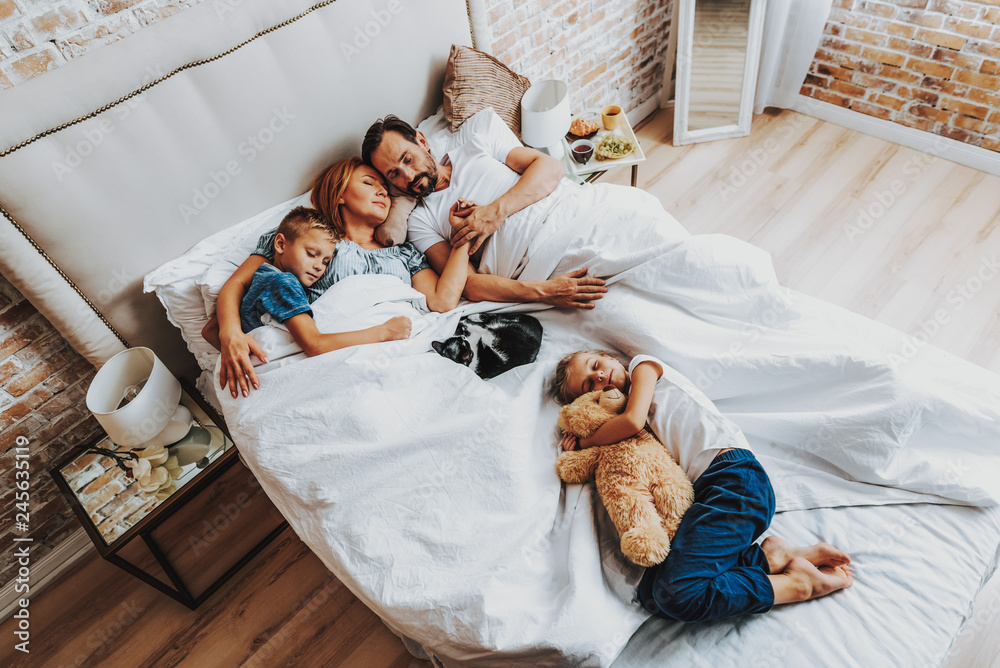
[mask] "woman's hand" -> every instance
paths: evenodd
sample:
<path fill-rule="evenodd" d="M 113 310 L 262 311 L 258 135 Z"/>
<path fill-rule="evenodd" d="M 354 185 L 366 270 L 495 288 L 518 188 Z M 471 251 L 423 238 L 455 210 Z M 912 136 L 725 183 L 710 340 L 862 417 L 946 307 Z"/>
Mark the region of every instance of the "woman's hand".
<path fill-rule="evenodd" d="M 561 308 L 572 308 L 591 309 L 596 307 L 595 302 L 603 297 L 607 290 L 604 279 L 588 276 L 587 269 L 580 269 L 541 282 L 542 298 L 538 301 Z"/>
<path fill-rule="evenodd" d="M 449 223 L 452 227 L 453 231 L 466 225 L 466 217 L 471 213 L 471 209 L 478 206 L 476 202 L 459 198 L 449 210 Z"/>
<path fill-rule="evenodd" d="M 241 394 L 245 397 L 249 395 L 249 388 L 259 389 L 259 382 L 249 355 L 254 355 L 264 363 L 268 361 L 267 357 L 259 343 L 254 339 L 240 330 L 226 333 L 220 332 L 221 351 L 220 388 L 230 387 L 233 398 L 237 398 Z"/>
<path fill-rule="evenodd" d="M 382 331 L 382 341 L 404 340 L 409 338 L 411 331 L 412 324 L 410 319 L 404 316 L 398 316 L 392 318 L 380 326 Z"/>
<path fill-rule="evenodd" d="M 568 433 L 564 433 L 562 438 L 561 445 L 563 451 L 573 451 L 579 449 L 579 440 L 577 436 Z"/>

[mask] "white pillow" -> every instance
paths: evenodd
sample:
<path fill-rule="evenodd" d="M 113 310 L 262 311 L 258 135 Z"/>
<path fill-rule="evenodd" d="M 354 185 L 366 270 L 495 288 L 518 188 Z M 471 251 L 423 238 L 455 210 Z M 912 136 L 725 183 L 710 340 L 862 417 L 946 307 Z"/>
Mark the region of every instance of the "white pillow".
<path fill-rule="evenodd" d="M 214 369 L 214 361 L 218 353 L 201 335 L 201 330 L 208 321 L 205 313 L 204 302 L 195 281 L 205 269 L 207 265 L 196 260 L 190 263 L 172 266 L 165 265 L 147 274 L 144 280 L 144 292 L 155 291 L 159 299 L 164 306 L 168 320 L 180 330 L 189 350 L 194 356 L 202 369 Z"/>
<path fill-rule="evenodd" d="M 443 107 L 439 107 L 436 113 L 423 121 L 415 129 L 421 132 L 429 139 L 433 137 L 443 130 L 450 136 L 458 133 L 451 131 L 450 124 L 444 115 Z"/>
<path fill-rule="evenodd" d="M 486 107 L 467 119 L 457 131 L 452 131 L 443 117 L 443 113 L 440 109 L 438 113 L 422 122 L 417 129 L 424 133 L 427 138 L 432 155 L 436 160 L 440 161 L 444 155 L 467 142 L 471 135 L 479 133 L 487 133 L 494 118 L 500 119 L 493 107 Z"/>

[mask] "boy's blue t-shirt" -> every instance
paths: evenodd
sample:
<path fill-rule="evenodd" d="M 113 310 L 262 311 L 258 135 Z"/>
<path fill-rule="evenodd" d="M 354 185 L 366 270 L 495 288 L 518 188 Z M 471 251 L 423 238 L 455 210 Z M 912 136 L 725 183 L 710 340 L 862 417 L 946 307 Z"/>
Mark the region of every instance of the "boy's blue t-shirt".
<path fill-rule="evenodd" d="M 245 334 L 263 325 L 261 318 L 266 313 L 279 322 L 283 322 L 296 315 L 303 313 L 312 313 L 305 287 L 301 283 L 293 274 L 281 271 L 269 264 L 263 264 L 255 271 L 248 289 L 241 303 L 240 310 L 241 328 Z"/>

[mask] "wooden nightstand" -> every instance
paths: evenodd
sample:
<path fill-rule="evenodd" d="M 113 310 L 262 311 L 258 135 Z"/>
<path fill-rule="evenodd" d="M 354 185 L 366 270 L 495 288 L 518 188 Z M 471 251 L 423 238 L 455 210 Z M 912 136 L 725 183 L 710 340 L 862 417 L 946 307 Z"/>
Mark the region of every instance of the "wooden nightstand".
<path fill-rule="evenodd" d="M 631 186 L 636 187 L 638 165 L 646 160 L 641 145 L 623 111 L 621 115 L 622 127 L 615 131 L 634 142 L 636 147 L 632 153 L 616 160 L 599 161 L 593 156 L 586 164 L 579 164 L 572 157 L 569 143 L 564 136 L 562 141 L 565 155 L 564 164 L 567 176 L 579 182 L 593 182 L 608 170 L 618 167 L 631 166 Z M 601 123 L 601 114 L 599 109 L 594 109 L 575 114 L 572 118 L 584 118 Z M 610 134 L 602 125 L 596 136 L 591 139 L 595 144 L 605 135 Z"/>
<path fill-rule="evenodd" d="M 173 493 L 161 500 L 141 494 L 133 480 L 108 457 L 85 452 L 92 447 L 117 448 L 104 437 L 72 451 L 52 469 L 52 475 L 103 558 L 194 610 L 288 526 L 263 491 L 252 474 L 239 462 L 238 453 L 221 419 L 193 387 L 183 381 L 181 403 L 191 411 L 198 423 L 214 433 L 212 449 L 204 460 L 184 466 Z"/>

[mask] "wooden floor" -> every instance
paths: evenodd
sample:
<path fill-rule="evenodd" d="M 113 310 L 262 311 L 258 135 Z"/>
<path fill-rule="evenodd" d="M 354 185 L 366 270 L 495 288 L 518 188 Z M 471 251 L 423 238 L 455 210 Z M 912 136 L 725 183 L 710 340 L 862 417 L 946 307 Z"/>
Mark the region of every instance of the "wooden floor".
<path fill-rule="evenodd" d="M 395 636 L 327 570 L 291 530 L 287 530 L 249 564 L 238 575 L 193 612 L 94 555 L 86 559 L 70 577 L 64 577 L 31 601 L 31 655 L 26 657 L 12 649 L 13 625 L 10 620 L 0 627 L 4 640 L 0 648 L 0 666 L 157 668 L 169 666 L 192 668 L 275 668 L 280 666 L 311 667 L 429 667 L 431 663 L 414 660 Z"/>
<path fill-rule="evenodd" d="M 792 112 L 755 116 L 751 137 L 678 147 L 670 145 L 671 114 L 663 111 L 638 131 L 648 161 L 639 168 L 639 185 L 658 196 L 667 209 L 694 233 L 722 232 L 744 239 L 770 251 L 782 283 L 841 305 L 912 334 L 924 333 L 936 345 L 1000 373 L 1000 277 L 986 280 L 988 264 L 1000 254 L 1000 179 Z M 431 664 L 411 659 L 400 642 L 344 586 L 334 579 L 289 530 L 194 613 L 94 556 L 31 601 L 31 659 L 12 651 L 13 622 L 0 624 L 0 666 L 182 666 L 186 667 L 277 666 L 423 667 Z M 1000 588 L 995 578 L 977 602 L 977 613 L 952 653 L 949 668 L 987 667 L 998 656 Z M 607 174 L 609 181 L 628 183 L 628 169 Z"/>

